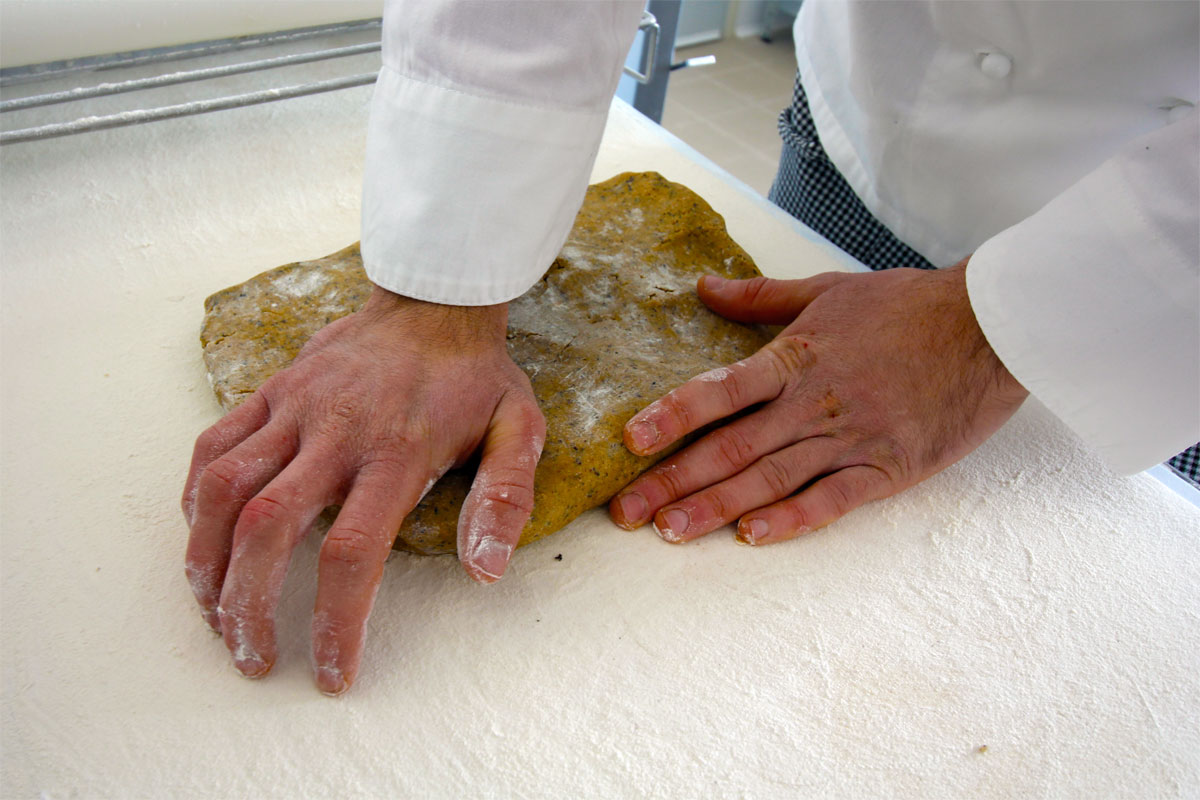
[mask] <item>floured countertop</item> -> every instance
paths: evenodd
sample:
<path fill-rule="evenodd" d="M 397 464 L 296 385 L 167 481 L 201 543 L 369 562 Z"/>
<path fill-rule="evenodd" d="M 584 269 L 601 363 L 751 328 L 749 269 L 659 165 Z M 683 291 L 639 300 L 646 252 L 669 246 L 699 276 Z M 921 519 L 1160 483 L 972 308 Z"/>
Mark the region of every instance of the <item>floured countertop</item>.
<path fill-rule="evenodd" d="M 2 377 L 2 765 L 0 797 L 749 797 L 809 796 L 1012 797 L 1192 797 L 1200 795 L 1200 511 L 1146 476 L 1116 478 L 1034 401 L 973 456 L 908 492 L 860 509 L 823 532 L 761 549 L 737 547 L 726 529 L 687 546 L 668 546 L 647 529 L 624 533 L 593 511 L 559 534 L 519 550 L 504 581 L 486 588 L 472 583 L 453 559 L 394 555 L 384 576 L 360 679 L 346 697 L 324 698 L 311 685 L 306 642 L 318 540 L 302 543 L 284 593 L 277 670 L 263 682 L 242 680 L 199 617 L 182 572 L 186 533 L 178 503 L 192 441 L 218 417 L 196 343 L 202 298 L 269 265 L 322 256 L 356 239 L 366 89 L 0 150 Z M 692 188 L 725 217 L 732 236 L 769 276 L 798 276 L 840 265 L 828 250 L 620 104 L 614 110 L 594 178 L 650 168 Z"/>

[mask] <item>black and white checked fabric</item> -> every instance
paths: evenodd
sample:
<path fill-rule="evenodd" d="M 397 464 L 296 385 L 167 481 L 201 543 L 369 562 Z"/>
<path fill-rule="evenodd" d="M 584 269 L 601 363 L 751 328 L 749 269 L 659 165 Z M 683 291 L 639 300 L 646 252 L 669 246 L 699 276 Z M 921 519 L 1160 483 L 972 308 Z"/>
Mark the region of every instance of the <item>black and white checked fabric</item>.
<path fill-rule="evenodd" d="M 1167 466 L 1182 478 L 1200 489 L 1200 442 L 1172 458 L 1166 462 Z"/>
<path fill-rule="evenodd" d="M 771 201 L 873 270 L 906 267 L 933 269 L 933 265 L 898 239 L 870 213 L 828 157 L 821 144 L 808 106 L 805 92 L 797 75 L 791 105 L 779 115 L 778 130 L 783 141 L 778 171 L 768 196 Z M 1189 483 L 1200 488 L 1200 442 L 1167 461 L 1167 466 Z"/>
<path fill-rule="evenodd" d="M 934 265 L 899 240 L 869 212 L 824 151 L 811 116 L 803 88 L 797 76 L 792 103 L 779 117 L 778 127 L 783 143 L 778 171 L 768 196 L 770 200 L 873 270 L 901 267 L 933 269 Z"/>

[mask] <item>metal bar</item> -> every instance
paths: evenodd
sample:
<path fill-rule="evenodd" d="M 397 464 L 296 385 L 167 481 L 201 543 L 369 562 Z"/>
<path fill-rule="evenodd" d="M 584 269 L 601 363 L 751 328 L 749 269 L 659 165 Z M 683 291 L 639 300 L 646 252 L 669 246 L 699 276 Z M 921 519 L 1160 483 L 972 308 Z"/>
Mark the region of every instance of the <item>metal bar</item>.
<path fill-rule="evenodd" d="M 85 117 L 72 122 L 52 124 L 0 133 L 0 145 L 13 144 L 181 117 L 236 108 L 375 83 L 377 73 L 365 73 L 347 77 L 220 98 L 149 109 L 141 109 L 100 117 Z"/>
<path fill-rule="evenodd" d="M 648 11 L 644 11 L 638 30 L 645 31 L 647 38 L 647 42 L 643 50 L 643 61 L 646 65 L 644 74 L 628 66 L 623 66 L 623 73 L 641 84 L 647 84 L 651 82 L 654 72 L 654 65 L 660 31 L 660 27 L 654 15 Z"/>
<path fill-rule="evenodd" d="M 373 18 L 342 23 L 180 45 L 170 47 L 141 50 L 9 68 L 0 71 L 0 88 L 54 78 L 81 71 L 98 71 L 187 59 L 270 45 L 300 41 L 320 36 L 381 29 L 381 18 Z"/>
<path fill-rule="evenodd" d="M 78 87 L 71 90 L 0 101 L 0 113 L 145 89 L 178 84 L 341 57 L 351 56 L 381 50 L 381 42 L 373 42 L 358 45 L 310 52 L 217 67 L 179 72 L 116 83 L 106 83 L 91 87 Z"/>

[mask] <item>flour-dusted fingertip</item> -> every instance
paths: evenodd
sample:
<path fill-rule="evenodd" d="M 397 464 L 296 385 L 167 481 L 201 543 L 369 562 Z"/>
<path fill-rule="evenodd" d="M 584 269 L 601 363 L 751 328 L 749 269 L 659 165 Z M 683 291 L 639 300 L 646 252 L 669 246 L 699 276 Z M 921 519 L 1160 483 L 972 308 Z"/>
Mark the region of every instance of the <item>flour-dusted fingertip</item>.
<path fill-rule="evenodd" d="M 656 532 L 663 540 L 673 544 L 677 544 L 686 541 L 686 532 L 690 524 L 690 516 L 686 510 L 679 508 L 661 511 L 654 516 L 653 525 Z"/>
<path fill-rule="evenodd" d="M 742 519 L 738 524 L 735 535 L 735 539 L 738 543 L 753 546 L 763 543 L 763 540 L 770 534 L 770 527 L 766 520 L 761 518 Z"/>
<path fill-rule="evenodd" d="M 330 665 L 316 667 L 314 674 L 314 679 L 319 690 L 327 696 L 334 697 L 339 696 L 345 692 L 350 685 L 341 669 Z"/>
<path fill-rule="evenodd" d="M 263 678 L 270 670 L 270 665 L 256 656 L 252 656 L 242 659 L 234 659 L 233 664 L 235 669 L 242 677 L 253 680 Z"/>
<path fill-rule="evenodd" d="M 634 419 L 628 423 L 624 430 L 624 438 L 627 448 L 632 452 L 638 455 L 645 455 L 650 453 L 661 438 L 661 433 L 653 421 L 648 418 Z"/>
<path fill-rule="evenodd" d="M 499 581 L 505 573 L 513 552 L 513 545 L 490 535 L 484 534 L 469 540 L 469 547 L 460 559 L 468 574 L 476 581 L 483 584 L 490 584 Z"/>
<path fill-rule="evenodd" d="M 234 668 L 244 677 L 253 679 L 265 676 L 272 668 L 274 659 L 273 648 L 268 645 L 265 652 L 253 642 L 250 623 L 244 615 L 233 612 L 219 604 L 215 612 L 225 644 L 231 655 Z"/>

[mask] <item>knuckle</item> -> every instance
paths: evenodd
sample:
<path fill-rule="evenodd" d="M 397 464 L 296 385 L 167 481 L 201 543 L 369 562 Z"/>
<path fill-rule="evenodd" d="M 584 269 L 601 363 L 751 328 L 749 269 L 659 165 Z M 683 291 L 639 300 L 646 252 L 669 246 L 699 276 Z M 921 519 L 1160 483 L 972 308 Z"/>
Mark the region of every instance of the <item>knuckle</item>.
<path fill-rule="evenodd" d="M 701 504 L 706 506 L 714 519 L 724 523 L 738 516 L 736 509 L 736 499 L 728 496 L 724 491 L 714 489 L 705 493 L 698 498 Z"/>
<path fill-rule="evenodd" d="M 342 431 L 354 429 L 362 423 L 367 411 L 361 395 L 357 392 L 343 388 L 332 392 L 325 400 L 323 406 L 324 426 L 327 431 Z"/>
<path fill-rule="evenodd" d="M 744 399 L 746 395 L 745 380 L 727 367 L 722 371 L 716 372 L 717 380 L 706 380 L 707 383 L 715 384 L 724 394 L 725 404 L 728 409 L 733 410 L 742 408 L 746 403 Z"/>
<path fill-rule="evenodd" d="M 483 487 L 481 498 L 482 502 L 517 512 L 525 515 L 532 513 L 534 505 L 534 491 L 522 475 L 521 479 L 507 479 L 491 480 Z"/>
<path fill-rule="evenodd" d="M 905 476 L 914 474 L 914 462 L 908 449 L 898 445 L 883 448 L 876 457 L 874 466 L 882 475 L 886 479 L 890 481 L 899 481 Z"/>
<path fill-rule="evenodd" d="M 763 352 L 768 355 L 768 363 L 777 370 L 777 374 L 782 384 L 788 382 L 791 376 L 807 367 L 813 360 L 809 342 L 801 337 L 789 335 L 778 337 L 763 348 Z"/>
<path fill-rule="evenodd" d="M 755 457 L 754 448 L 750 442 L 740 431 L 732 427 L 725 427 L 713 434 L 717 448 L 718 455 L 728 466 L 739 470 L 754 461 Z"/>
<path fill-rule="evenodd" d="M 406 473 L 413 472 L 415 467 L 421 469 L 428 459 L 413 458 L 402 447 L 389 447 L 380 452 L 374 452 L 360 464 L 358 471 L 360 479 L 374 479 L 378 477 L 390 483 L 399 483 Z"/>
<path fill-rule="evenodd" d="M 776 457 L 766 457 L 757 462 L 760 474 L 771 492 L 778 498 L 790 495 L 797 487 L 790 470 L 782 458 Z"/>
<path fill-rule="evenodd" d="M 244 526 L 251 530 L 256 531 L 282 523 L 286 520 L 289 514 L 288 509 L 285 504 L 274 498 L 266 495 L 258 495 L 247 502 L 239 516 L 239 526 Z"/>
<path fill-rule="evenodd" d="M 685 431 L 689 431 L 693 429 L 692 421 L 693 415 L 686 401 L 675 392 L 671 392 L 661 399 L 661 406 L 669 415 L 673 417 L 680 428 Z"/>
<path fill-rule="evenodd" d="M 829 481 L 825 487 L 825 494 L 831 510 L 836 517 L 840 517 L 854 508 L 857 504 L 856 500 L 857 494 L 853 485 L 847 479 L 843 478 Z"/>
<path fill-rule="evenodd" d="M 510 400 L 513 412 L 522 425 L 531 428 L 535 428 L 544 424 L 544 416 L 532 391 L 532 384 L 522 371 L 521 375 L 525 382 L 520 389 L 508 389 L 505 399 Z"/>
<path fill-rule="evenodd" d="M 808 509 L 802 506 L 798 506 L 793 508 L 787 518 L 787 526 L 791 531 L 796 532 L 803 531 L 814 527 L 812 517 L 809 513 Z"/>
<path fill-rule="evenodd" d="M 428 454 L 424 444 L 428 437 L 405 424 L 396 426 L 387 430 L 377 430 L 360 437 L 364 443 L 364 458 L 363 467 L 373 464 L 376 468 L 406 471 L 416 464 L 424 464 L 428 459 Z"/>
<path fill-rule="evenodd" d="M 207 429 L 198 436 L 194 448 L 194 452 L 198 454 L 207 454 L 221 451 L 226 449 L 227 437 L 222 433 L 218 427 L 214 426 Z"/>
<path fill-rule="evenodd" d="M 339 526 L 330 530 L 320 550 L 320 561 L 326 565 L 346 568 L 353 571 L 377 561 L 376 553 L 379 548 L 369 535 L 357 528 L 348 526 Z"/>
<path fill-rule="evenodd" d="M 199 482 L 200 492 L 207 498 L 218 503 L 238 501 L 246 499 L 245 466 L 233 459 L 224 458 L 215 460 L 204 469 Z"/>
<path fill-rule="evenodd" d="M 751 303 L 757 303 L 770 299 L 772 283 L 765 277 L 759 276 L 748 280 L 744 285 L 745 299 Z"/>
<path fill-rule="evenodd" d="M 653 480 L 661 486 L 669 498 L 673 499 L 683 496 L 686 492 L 686 480 L 684 474 L 673 461 L 653 467 L 647 474 L 647 477 Z"/>

